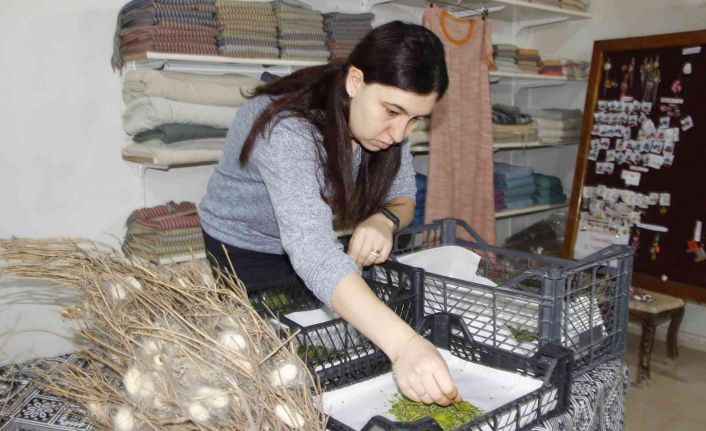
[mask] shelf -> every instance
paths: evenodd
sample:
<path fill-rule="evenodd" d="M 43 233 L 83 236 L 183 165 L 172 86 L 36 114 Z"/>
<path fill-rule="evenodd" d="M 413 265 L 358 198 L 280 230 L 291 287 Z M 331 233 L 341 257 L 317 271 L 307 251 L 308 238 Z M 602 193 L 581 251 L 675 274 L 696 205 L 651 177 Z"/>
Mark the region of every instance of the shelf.
<path fill-rule="evenodd" d="M 504 210 L 496 213 L 496 219 L 508 218 L 511 217 L 528 214 L 552 210 L 560 208 L 564 208 L 569 206 L 568 202 L 563 202 L 565 203 L 546 205 L 540 205 L 524 208 L 518 209 Z"/>
<path fill-rule="evenodd" d="M 450 1 L 436 0 L 441 5 L 449 9 L 451 13 L 458 17 L 464 17 L 480 15 L 484 7 L 488 10 L 490 19 L 495 20 L 512 22 L 517 24 L 516 33 L 526 28 L 534 27 L 572 20 L 579 20 L 592 18 L 590 13 L 568 8 L 538 3 L 533 3 L 523 0 L 496 0 L 486 1 L 472 0 Z M 428 0 L 391 0 L 387 1 L 373 0 L 367 0 L 368 9 L 377 4 L 391 3 L 404 4 L 419 7 L 426 7 Z"/>
<path fill-rule="evenodd" d="M 158 69 L 187 72 L 244 73 L 260 72 L 266 70 L 272 73 L 290 73 L 298 68 L 322 65 L 327 63 L 315 61 L 305 61 L 274 59 L 264 59 L 236 58 L 224 56 L 199 55 L 172 53 L 148 52 L 124 57 L 125 68 L 129 70 L 144 68 Z"/>
<path fill-rule="evenodd" d="M 578 144 L 578 136 L 575 140 L 567 141 L 560 143 L 554 143 L 550 144 L 541 142 L 542 141 L 521 142 L 493 143 L 493 147 L 494 151 L 512 150 L 521 149 L 543 148 L 552 147 L 563 147 L 569 145 L 574 145 Z"/>
<path fill-rule="evenodd" d="M 164 170 L 177 167 L 184 167 L 215 164 L 222 157 L 223 150 L 214 149 L 212 150 L 199 150 L 183 148 L 178 149 L 160 148 L 151 147 L 139 144 L 130 144 L 122 149 L 122 156 L 123 160 L 139 164 L 146 168 Z"/>
<path fill-rule="evenodd" d="M 425 154 L 429 152 L 429 145 L 428 143 L 426 144 L 417 144 L 413 146 L 410 147 L 410 152 L 413 154 Z"/>

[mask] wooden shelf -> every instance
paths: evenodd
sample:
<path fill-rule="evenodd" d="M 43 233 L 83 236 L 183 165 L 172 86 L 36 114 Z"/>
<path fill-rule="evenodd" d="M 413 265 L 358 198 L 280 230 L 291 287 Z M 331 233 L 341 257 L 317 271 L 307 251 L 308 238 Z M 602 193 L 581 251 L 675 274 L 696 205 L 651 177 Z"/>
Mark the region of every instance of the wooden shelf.
<path fill-rule="evenodd" d="M 484 7 L 489 11 L 489 19 L 517 23 L 516 33 L 526 28 L 556 23 L 571 20 L 580 20 L 592 18 L 590 13 L 568 8 L 538 3 L 534 3 L 524 0 L 463 0 L 459 1 L 443 0 L 438 0 L 440 5 L 449 9 L 452 14 L 458 17 L 464 17 L 480 15 Z M 428 1 L 424 0 L 363 0 L 369 9 L 375 5 L 387 3 L 404 4 L 417 7 L 426 7 Z"/>
<path fill-rule="evenodd" d="M 563 208 L 568 207 L 569 203 L 567 202 L 563 202 L 565 203 L 546 205 L 538 205 L 525 208 L 505 210 L 496 213 L 496 219 L 500 219 L 512 217 L 522 215 L 529 214 Z"/>
<path fill-rule="evenodd" d="M 122 57 L 125 62 L 143 60 L 166 60 L 199 63 L 210 63 L 233 64 L 245 65 L 268 66 L 281 66 L 304 67 L 326 64 L 325 62 L 288 60 L 276 59 L 262 59 L 236 58 L 224 56 L 197 55 L 173 53 L 166 53 L 147 51 L 146 53 Z"/>
<path fill-rule="evenodd" d="M 563 147 L 567 145 L 574 145 L 578 144 L 578 137 L 570 141 L 567 141 L 559 143 L 554 143 L 550 144 L 541 142 L 541 140 L 528 142 L 517 142 L 497 143 L 493 143 L 493 147 L 494 151 L 512 150 L 523 149 L 543 148 L 554 147 Z"/>

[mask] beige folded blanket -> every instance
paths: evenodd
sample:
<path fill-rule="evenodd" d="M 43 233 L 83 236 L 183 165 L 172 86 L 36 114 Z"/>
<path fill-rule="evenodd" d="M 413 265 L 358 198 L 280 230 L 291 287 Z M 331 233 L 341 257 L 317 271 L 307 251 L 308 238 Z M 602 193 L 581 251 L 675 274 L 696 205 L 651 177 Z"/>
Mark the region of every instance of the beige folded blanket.
<path fill-rule="evenodd" d="M 244 75 L 234 74 L 210 75 L 154 70 L 150 69 L 139 69 L 126 73 L 123 85 L 123 99 L 126 105 L 131 103 L 137 99 L 147 97 L 158 97 L 185 102 L 208 105 L 231 106 L 235 107 L 242 106 L 246 100 L 243 94 L 248 95 L 256 87 L 264 83 L 260 80 Z"/>
<path fill-rule="evenodd" d="M 180 148 L 176 149 L 166 148 L 158 148 L 137 144 L 130 144 L 122 149 L 122 153 L 123 157 L 141 158 L 150 159 L 152 164 L 161 165 L 193 164 L 215 162 L 219 161 L 223 153 L 223 149 L 198 149 Z"/>
<path fill-rule="evenodd" d="M 207 126 L 217 128 L 229 128 L 238 108 L 227 106 L 215 106 L 181 102 L 155 97 L 148 97 L 135 100 L 127 106 L 122 116 L 124 129 L 130 136 L 166 124 L 186 124 Z"/>

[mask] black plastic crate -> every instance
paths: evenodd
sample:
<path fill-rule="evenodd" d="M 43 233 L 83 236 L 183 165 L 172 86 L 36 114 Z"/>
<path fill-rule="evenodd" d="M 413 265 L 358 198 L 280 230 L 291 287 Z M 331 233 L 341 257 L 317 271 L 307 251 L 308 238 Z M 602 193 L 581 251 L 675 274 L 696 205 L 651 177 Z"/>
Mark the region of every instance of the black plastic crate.
<path fill-rule="evenodd" d="M 464 320 L 469 331 L 477 342 L 532 358 L 542 347 L 551 343 L 564 346 L 574 352 L 575 373 L 587 371 L 602 362 L 623 356 L 628 318 L 628 294 L 631 281 L 634 251 L 630 247 L 614 245 L 581 260 L 575 261 L 527 253 L 488 245 L 466 222 L 454 219 L 445 219 L 430 224 L 408 227 L 396 235 L 393 255 L 399 257 L 413 252 L 449 245 L 460 246 L 481 256 L 477 274 L 498 284 L 494 287 L 428 272 L 424 272 L 424 314 L 449 313 L 460 315 Z"/>
<path fill-rule="evenodd" d="M 323 388 L 330 389 L 386 372 L 389 368 L 389 362 L 385 354 L 349 324 L 340 317 L 329 321 L 303 327 L 281 314 L 280 321 L 292 331 L 300 331 L 293 339 L 301 357 L 313 373 L 319 377 Z M 389 261 L 383 264 L 372 266 L 363 272 L 363 277 L 377 297 L 405 321 L 414 327 L 419 320 L 422 286 L 422 270 Z M 358 364 L 366 364 L 362 369 Z"/>
<path fill-rule="evenodd" d="M 447 349 L 455 356 L 464 360 L 540 379 L 544 382 L 541 387 L 520 398 L 484 414 L 473 421 L 458 427 L 453 431 L 512 431 L 528 429 L 540 422 L 566 411 L 569 400 L 571 383 L 572 351 L 555 344 L 546 344 L 531 358 L 502 350 L 474 341 L 463 320 L 458 316 L 441 313 L 434 315 L 426 316 L 418 326 L 417 330 L 439 348 Z M 363 430 L 406 430 L 411 431 L 442 430 L 432 418 L 425 418 L 409 423 L 395 422 L 381 416 L 375 416 L 368 421 Z M 391 370 L 389 360 L 382 366 L 377 363 L 371 365 L 368 357 L 353 360 L 345 365 L 351 377 L 358 377 L 349 379 L 350 385 Z M 334 431 L 351 431 L 353 430 L 330 416 L 327 429 Z"/>
<path fill-rule="evenodd" d="M 248 296 L 251 304 L 256 312 L 263 316 L 269 315 L 270 312 L 276 316 L 293 312 L 318 308 L 322 306 L 322 302 L 309 290 L 301 280 L 297 278 L 287 282 L 274 284 L 270 287 L 248 292 Z"/>

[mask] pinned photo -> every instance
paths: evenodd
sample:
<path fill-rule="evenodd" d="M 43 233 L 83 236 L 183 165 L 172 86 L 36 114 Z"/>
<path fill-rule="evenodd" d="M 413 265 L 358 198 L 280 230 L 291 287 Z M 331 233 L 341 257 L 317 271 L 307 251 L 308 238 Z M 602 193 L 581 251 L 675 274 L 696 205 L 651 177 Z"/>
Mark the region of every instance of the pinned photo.
<path fill-rule="evenodd" d="M 616 151 L 615 154 L 615 162 L 618 164 L 623 164 L 627 162 L 625 153 L 621 151 Z"/>
<path fill-rule="evenodd" d="M 610 138 L 601 138 L 600 140 L 599 149 L 603 149 L 606 150 L 610 148 L 610 144 L 611 142 Z"/>
<path fill-rule="evenodd" d="M 663 157 L 663 167 L 672 167 L 674 160 L 674 155 L 672 154 L 665 154 Z"/>
<path fill-rule="evenodd" d="M 597 150 L 599 149 L 600 139 L 592 139 L 590 143 L 590 150 Z"/>
<path fill-rule="evenodd" d="M 618 151 L 624 151 L 625 149 L 625 144 L 623 139 L 619 138 L 615 140 L 615 149 Z"/>
<path fill-rule="evenodd" d="M 598 149 L 592 150 L 594 149 L 590 150 L 588 156 L 588 160 L 595 161 L 598 159 L 599 154 L 599 150 Z"/>
<path fill-rule="evenodd" d="M 671 120 L 669 116 L 665 116 L 667 117 L 660 117 L 659 120 L 659 128 L 664 129 L 668 128 L 670 125 L 670 120 Z"/>
<path fill-rule="evenodd" d="M 693 121 L 691 117 L 692 116 L 687 116 L 680 119 L 681 127 L 682 131 L 687 131 L 693 127 Z"/>
<path fill-rule="evenodd" d="M 661 154 L 663 150 L 664 144 L 664 142 L 656 140 L 652 143 L 650 150 L 650 152 L 657 154 Z"/>
<path fill-rule="evenodd" d="M 663 148 L 663 152 L 665 155 L 669 155 L 674 153 L 674 149 L 675 145 L 673 142 L 669 141 L 667 141 L 666 143 L 665 141 Z"/>
<path fill-rule="evenodd" d="M 651 113 L 652 109 L 652 103 L 650 102 L 643 102 L 645 101 L 642 102 L 641 111 L 647 115 L 648 115 Z"/>
<path fill-rule="evenodd" d="M 613 162 L 615 161 L 615 157 L 616 151 L 614 150 L 607 150 L 606 152 L 606 156 L 605 161 L 608 162 Z"/>

